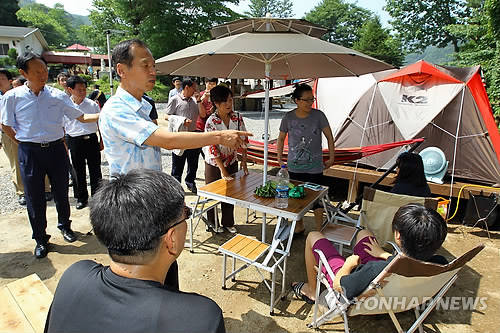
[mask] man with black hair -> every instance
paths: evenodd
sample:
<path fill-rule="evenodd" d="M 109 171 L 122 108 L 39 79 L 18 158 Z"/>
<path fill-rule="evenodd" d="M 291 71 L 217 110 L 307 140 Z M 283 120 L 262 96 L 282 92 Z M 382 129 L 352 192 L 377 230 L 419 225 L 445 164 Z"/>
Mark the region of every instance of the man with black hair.
<path fill-rule="evenodd" d="M 110 266 L 104 266 L 90 260 L 79 261 L 68 268 L 59 281 L 45 326 L 45 332 L 71 332 L 75 333 L 100 332 L 153 332 L 225 333 L 222 311 L 216 303 L 208 298 L 194 293 L 185 293 L 168 287 L 164 282 L 168 269 L 183 251 L 187 228 L 186 220 L 190 217 L 191 211 L 184 203 L 184 193 L 179 183 L 172 177 L 162 172 L 144 169 L 135 169 L 124 175 L 118 175 L 109 182 L 103 183 L 98 193 L 90 199 L 90 220 L 97 238 L 107 249 L 111 259 Z M 159 197 L 163 199 L 162 205 L 158 204 Z"/>
<path fill-rule="evenodd" d="M 124 40 L 115 46 L 112 53 L 112 62 L 121 81 L 115 95 L 108 100 L 102 109 L 99 121 L 99 126 L 104 145 L 104 153 L 109 164 L 111 177 L 121 174 L 125 174 L 131 170 L 139 168 L 143 168 L 161 171 L 162 164 L 160 147 L 166 149 L 183 149 L 198 148 L 206 145 L 219 144 L 236 148 L 240 147 L 244 142 L 240 137 L 252 135 L 247 132 L 230 130 L 207 133 L 199 133 L 185 132 L 173 133 L 153 123 L 149 115 L 152 108 L 151 104 L 143 98 L 144 93 L 153 89 L 156 79 L 155 61 L 145 43 L 138 39 Z M 177 262 L 171 264 L 171 271 L 167 274 L 168 284 L 178 288 Z"/>
<path fill-rule="evenodd" d="M 346 298 L 351 299 L 359 295 L 368 287 L 371 281 L 396 257 L 381 248 L 374 236 L 369 230 L 365 229 L 358 232 L 356 239 L 356 244 L 353 249 L 353 255 L 347 258 L 342 257 L 330 241 L 321 232 L 310 232 L 306 240 L 305 253 L 305 261 L 308 283 L 298 282 L 291 285 L 296 297 L 310 304 L 314 304 L 316 285 L 316 273 L 315 266 L 319 261 L 319 256 L 314 250 L 319 249 L 324 253 L 328 263 L 335 275 L 333 282 L 327 274 L 327 279 L 334 289 L 345 294 Z M 447 233 L 447 225 L 443 218 L 435 210 L 426 208 L 418 204 L 408 204 L 399 208 L 392 221 L 395 243 L 399 246 L 403 254 L 415 259 L 441 264 L 447 264 L 446 258 L 435 254 L 445 240 Z M 326 275 L 326 267 L 321 268 Z"/>
<path fill-rule="evenodd" d="M 168 101 L 165 119 L 167 120 L 173 115 L 185 117 L 184 125 L 188 132 L 196 132 L 196 123 L 202 112 L 200 95 L 197 87 L 197 83 L 188 78 L 182 81 L 182 92 L 174 96 Z M 172 152 L 172 176 L 181 182 L 184 167 L 187 161 L 187 172 L 185 180 L 186 185 L 191 192 L 197 194 L 197 188 L 195 182 L 201 148 L 185 149 L 181 156 Z"/>
<path fill-rule="evenodd" d="M 12 85 L 14 88 L 24 85 L 24 84 L 27 80 L 23 77 L 21 76 L 16 77 L 12 82 Z"/>
<path fill-rule="evenodd" d="M 176 95 L 182 92 L 182 82 L 180 78 L 178 77 L 174 77 L 172 80 L 173 88 L 169 91 L 169 95 L 168 100 L 169 100 Z"/>
<path fill-rule="evenodd" d="M 84 122 L 96 122 L 99 115 L 89 114 L 84 114 L 76 108 L 68 96 L 59 90 L 46 85 L 48 78 L 47 65 L 41 56 L 29 51 L 17 57 L 17 66 L 21 75 L 28 80 L 24 86 L 8 91 L 0 102 L 0 108 L 2 116 L 2 126 L 5 133 L 18 144 L 18 152 L 21 174 L 25 190 L 27 208 L 30 222 L 33 232 L 32 237 L 37 243 L 34 251 L 36 258 L 44 258 L 48 252 L 48 241 L 51 236 L 46 234 L 46 204 L 44 192 L 44 177 L 48 175 L 54 196 L 58 217 L 58 227 L 66 241 L 71 242 L 76 241 L 76 236 L 71 229 L 70 210 L 68 195 L 68 184 L 69 162 L 67 153 L 63 142 L 64 130 L 62 125 L 64 116 Z"/>
<path fill-rule="evenodd" d="M 94 91 L 87 97 L 91 100 L 95 101 L 99 106 L 102 110 L 102 108 L 107 100 L 105 94 L 101 91 L 100 90 L 100 86 L 97 84 L 94 85 Z"/>
<path fill-rule="evenodd" d="M 68 75 L 66 72 L 62 72 L 57 75 L 57 80 L 58 84 L 62 87 L 65 93 L 69 96 L 70 96 L 70 92 L 68 91 L 67 84 Z"/>
<path fill-rule="evenodd" d="M 74 189 L 75 197 L 77 200 L 76 209 L 82 209 L 87 206 L 89 196 L 87 188 L 86 173 L 86 167 L 88 166 L 90 181 L 91 195 L 95 194 L 98 188 L 102 178 L 101 169 L 101 159 L 99 142 L 97 134 L 97 123 L 82 123 L 77 120 L 70 120 L 65 116 L 65 130 L 68 137 L 68 144 L 70 151 L 72 164 L 75 171 Z M 85 97 L 87 85 L 86 81 L 80 76 L 71 76 L 67 81 L 67 88 L 71 95 L 71 99 L 75 105 L 76 108 L 86 114 L 98 114 L 100 110 L 97 103 Z"/>

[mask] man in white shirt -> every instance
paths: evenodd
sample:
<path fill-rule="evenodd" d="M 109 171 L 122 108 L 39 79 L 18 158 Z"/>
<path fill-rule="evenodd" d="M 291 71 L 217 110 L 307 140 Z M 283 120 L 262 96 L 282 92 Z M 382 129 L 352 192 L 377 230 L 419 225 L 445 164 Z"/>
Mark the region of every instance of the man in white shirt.
<path fill-rule="evenodd" d="M 87 206 L 89 195 L 88 196 L 86 177 L 86 165 L 88 166 L 90 179 L 91 195 L 95 194 L 102 178 L 101 169 L 100 165 L 101 161 L 100 147 L 97 135 L 97 123 L 82 123 L 77 120 L 70 120 L 65 117 L 65 130 L 68 137 L 68 144 L 70 149 L 71 159 L 75 172 L 76 178 L 74 181 L 74 193 L 77 200 L 76 209 L 81 209 Z M 100 109 L 97 103 L 85 97 L 87 85 L 85 80 L 79 76 L 72 76 L 67 81 L 67 87 L 75 107 L 85 114 L 98 114 Z"/>
<path fill-rule="evenodd" d="M 172 83 L 174 86 L 174 88 L 169 91 L 169 100 L 176 95 L 182 92 L 182 82 L 180 78 L 179 77 L 175 77 L 172 79 Z"/>

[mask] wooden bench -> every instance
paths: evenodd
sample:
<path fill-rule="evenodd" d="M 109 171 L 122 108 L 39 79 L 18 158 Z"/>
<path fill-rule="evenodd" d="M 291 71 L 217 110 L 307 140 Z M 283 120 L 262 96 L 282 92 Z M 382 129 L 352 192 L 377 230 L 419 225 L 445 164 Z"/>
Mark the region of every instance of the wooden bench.
<path fill-rule="evenodd" d="M 18 333 L 16 332 L 29 333 L 34 332 L 39 333 L 43 332 L 48 312 L 53 298 L 52 294 L 40 279 L 36 273 L 5 285 L 0 291 L 0 333 Z"/>
<path fill-rule="evenodd" d="M 331 168 L 324 170 L 324 175 L 330 177 L 349 180 L 348 196 L 347 200 L 352 203 L 357 197 L 360 187 L 360 183 L 371 184 L 378 180 L 381 175 L 383 175 L 383 172 L 358 167 L 357 170 L 355 167 L 346 165 L 334 165 Z M 448 197 L 450 194 L 450 183 L 439 184 L 428 182 L 431 191 L 434 196 Z M 500 194 L 500 188 L 494 189 L 469 187 L 464 191 L 462 193 L 462 198 L 467 199 L 469 198 L 469 192 L 476 195 L 483 191 L 485 195 L 489 195 L 492 193 L 496 193 Z M 475 185 L 459 181 L 455 181 L 452 187 L 452 197 L 457 197 L 461 187 L 465 185 Z M 390 173 L 381 183 L 381 185 L 392 187 L 397 173 Z"/>

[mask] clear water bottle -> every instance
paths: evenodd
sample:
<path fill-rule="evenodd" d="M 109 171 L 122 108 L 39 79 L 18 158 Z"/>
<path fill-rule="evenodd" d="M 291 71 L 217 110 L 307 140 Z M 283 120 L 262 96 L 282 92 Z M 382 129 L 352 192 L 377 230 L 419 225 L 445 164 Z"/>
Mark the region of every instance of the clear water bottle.
<path fill-rule="evenodd" d="M 288 207 L 288 205 L 289 175 L 285 165 L 282 165 L 277 175 L 277 180 L 276 195 L 275 200 L 276 208 L 282 209 Z"/>

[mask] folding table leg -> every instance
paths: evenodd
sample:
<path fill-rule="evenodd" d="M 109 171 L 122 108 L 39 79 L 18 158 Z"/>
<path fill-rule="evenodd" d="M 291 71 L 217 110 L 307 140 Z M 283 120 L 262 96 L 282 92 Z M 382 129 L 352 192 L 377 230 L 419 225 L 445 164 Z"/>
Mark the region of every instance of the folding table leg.
<path fill-rule="evenodd" d="M 222 277 L 222 289 L 226 289 L 226 263 L 227 255 L 225 254 L 223 254 L 223 260 Z"/>
<path fill-rule="evenodd" d="M 285 293 L 286 279 L 287 258 L 286 256 L 283 262 L 282 280 L 281 296 L 281 300 L 284 300 L 286 297 Z"/>
<path fill-rule="evenodd" d="M 232 269 L 231 274 L 235 273 L 236 269 L 236 257 L 233 257 L 232 265 Z M 234 274 L 231 280 L 233 281 L 231 282 L 235 282 L 236 280 L 236 274 Z"/>
<path fill-rule="evenodd" d="M 194 225 L 194 217 L 193 215 L 190 219 L 190 231 L 189 235 L 190 239 L 190 252 L 192 253 L 194 252 L 193 247 L 193 239 L 194 229 L 193 231 Z M 195 213 L 198 206 L 200 198 L 200 196 L 197 196 L 196 201 L 194 207 L 194 211 Z"/>
<path fill-rule="evenodd" d="M 261 236 L 262 236 L 261 240 L 264 244 L 266 241 L 266 213 L 263 213 L 262 220 L 262 232 Z"/>
<path fill-rule="evenodd" d="M 276 265 L 274 269 L 271 273 L 272 279 L 271 290 L 270 309 L 270 315 L 273 316 L 274 314 L 274 308 L 275 294 L 275 290 L 276 280 L 275 282 L 276 274 Z"/>

